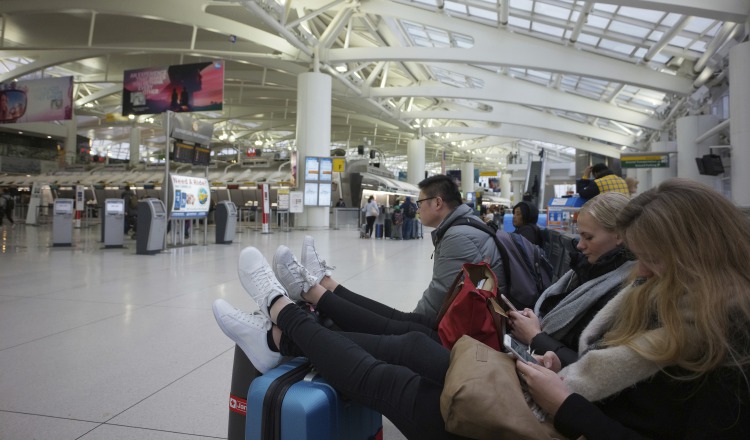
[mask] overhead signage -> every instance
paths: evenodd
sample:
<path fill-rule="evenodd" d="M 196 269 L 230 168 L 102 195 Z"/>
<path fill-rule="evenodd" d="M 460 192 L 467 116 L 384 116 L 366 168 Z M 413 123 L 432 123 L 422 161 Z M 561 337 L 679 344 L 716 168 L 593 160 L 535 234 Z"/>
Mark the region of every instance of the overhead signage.
<path fill-rule="evenodd" d="M 124 115 L 158 114 L 169 110 L 177 112 L 221 111 L 223 106 L 224 62 L 220 60 L 211 62 L 144 68 L 124 71 L 122 113 Z"/>
<path fill-rule="evenodd" d="M 659 153 L 657 154 L 621 155 L 621 168 L 665 168 L 669 167 L 669 153 Z"/>
<path fill-rule="evenodd" d="M 213 134 L 214 124 L 193 119 L 190 115 L 173 114 L 170 122 L 171 130 L 170 137 L 184 141 L 191 142 L 207 146 L 209 145 Z"/>
<path fill-rule="evenodd" d="M 210 205 L 210 191 L 208 179 L 190 176 L 183 176 L 170 174 L 170 189 L 169 193 L 170 197 L 169 205 L 170 213 L 170 218 L 203 218 L 207 216 Z"/>
<path fill-rule="evenodd" d="M 333 171 L 336 172 L 345 172 L 345 165 L 346 161 L 345 158 L 337 157 L 333 159 Z"/>
<path fill-rule="evenodd" d="M 0 84 L 0 123 L 12 123 L 45 122 L 61 120 L 70 120 L 73 116 L 73 76 L 69 77 L 51 78 L 4 83 Z"/>

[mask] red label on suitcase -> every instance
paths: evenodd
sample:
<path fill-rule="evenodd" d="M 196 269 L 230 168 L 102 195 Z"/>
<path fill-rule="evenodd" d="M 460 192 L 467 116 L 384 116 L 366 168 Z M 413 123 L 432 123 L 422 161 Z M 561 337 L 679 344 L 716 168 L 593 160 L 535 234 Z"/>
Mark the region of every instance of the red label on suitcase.
<path fill-rule="evenodd" d="M 245 417 L 247 413 L 247 400 L 230 394 L 229 401 L 229 407 L 230 411 L 237 413 Z"/>

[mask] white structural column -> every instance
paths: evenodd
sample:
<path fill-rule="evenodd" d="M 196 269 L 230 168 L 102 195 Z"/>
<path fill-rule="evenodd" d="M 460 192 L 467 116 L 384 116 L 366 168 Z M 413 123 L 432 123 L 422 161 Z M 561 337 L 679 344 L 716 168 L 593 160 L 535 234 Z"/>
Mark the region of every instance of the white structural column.
<path fill-rule="evenodd" d="M 77 141 L 77 122 L 74 115 L 73 119 L 64 121 L 64 125 L 67 127 L 67 131 L 64 151 L 65 153 L 65 164 L 72 164 L 76 163 L 76 158 L 78 154 Z"/>
<path fill-rule="evenodd" d="M 138 164 L 140 160 L 141 131 L 139 127 L 133 126 L 130 132 L 129 159 L 129 165 L 134 166 Z"/>
<path fill-rule="evenodd" d="M 511 197 L 511 205 L 515 205 L 523 200 L 523 196 L 524 190 L 523 186 L 524 182 L 523 178 L 518 180 L 513 180 L 512 183 L 513 193 L 513 197 Z"/>
<path fill-rule="evenodd" d="M 720 182 L 718 178 L 713 176 L 700 175 L 694 158 L 709 154 L 709 146 L 717 145 L 719 140 L 719 135 L 717 134 L 708 138 L 700 143 L 696 143 L 696 138 L 704 134 L 710 129 L 714 127 L 718 124 L 718 117 L 714 115 L 698 115 L 679 118 L 676 125 L 677 129 L 678 163 L 677 176 L 700 182 L 720 191 Z"/>
<path fill-rule="evenodd" d="M 655 168 L 651 169 L 649 187 L 655 187 L 662 183 L 662 182 L 671 178 L 677 177 L 677 154 L 669 154 L 669 167 L 663 168 Z M 671 152 L 675 152 L 677 148 L 674 142 L 662 141 L 656 141 L 651 146 L 651 151 L 655 153 Z M 641 187 L 638 192 L 642 192 Z"/>
<path fill-rule="evenodd" d="M 307 72 L 299 75 L 297 83 L 298 89 L 297 96 L 298 100 L 297 109 L 297 180 L 298 190 L 305 191 L 304 177 L 306 172 L 305 161 L 305 156 L 317 156 L 330 157 L 331 104 L 332 88 L 331 76 L 317 72 Z M 298 215 L 298 226 L 314 229 L 329 229 L 329 206 L 305 206 L 303 213 Z"/>
<path fill-rule="evenodd" d="M 636 174 L 635 178 L 639 181 L 638 188 L 636 194 L 642 193 L 653 187 L 651 180 L 651 169 L 641 168 L 636 170 Z"/>
<path fill-rule="evenodd" d="M 425 139 L 416 139 L 408 141 L 407 148 L 407 182 L 416 185 L 424 179 L 425 165 Z"/>
<path fill-rule="evenodd" d="M 730 135 L 732 148 L 731 153 L 731 199 L 737 206 L 745 208 L 750 207 L 750 150 L 750 98 L 750 83 L 747 78 L 747 74 L 750 69 L 750 42 L 744 42 L 733 47 L 729 53 L 729 74 L 730 84 L 729 88 L 730 120 Z"/>
<path fill-rule="evenodd" d="M 501 197 L 510 199 L 511 195 L 511 191 L 510 174 L 508 171 L 502 171 L 500 181 Z"/>
<path fill-rule="evenodd" d="M 467 193 L 474 191 L 474 166 L 473 162 L 463 162 L 461 165 L 461 190 L 465 197 Z"/>

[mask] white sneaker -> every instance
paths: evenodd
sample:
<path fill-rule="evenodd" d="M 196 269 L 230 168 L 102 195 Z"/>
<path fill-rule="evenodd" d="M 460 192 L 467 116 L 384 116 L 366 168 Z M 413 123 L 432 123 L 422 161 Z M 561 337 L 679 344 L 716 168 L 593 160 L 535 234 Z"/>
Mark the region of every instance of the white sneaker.
<path fill-rule="evenodd" d="M 305 236 L 303 242 L 301 257 L 301 263 L 310 273 L 316 279 L 316 283 L 320 283 L 324 276 L 331 276 L 335 267 L 327 265 L 326 261 L 320 256 L 315 247 L 313 236 Z"/>
<path fill-rule="evenodd" d="M 268 346 L 267 333 L 272 327 L 271 321 L 263 314 L 257 312 L 252 314 L 241 311 L 222 299 L 216 299 L 212 307 L 215 318 L 222 331 L 240 347 L 254 366 L 260 373 L 264 373 L 278 365 L 282 357 L 280 353 L 272 351 Z"/>
<path fill-rule="evenodd" d="M 273 259 L 273 269 L 277 279 L 287 291 L 290 298 L 296 301 L 304 300 L 301 295 L 310 290 L 311 287 L 318 284 L 318 280 L 302 265 L 299 262 L 288 247 L 281 245 L 277 250 Z"/>
<path fill-rule="evenodd" d="M 247 247 L 241 251 L 239 258 L 238 271 L 241 284 L 246 291 L 258 305 L 261 312 L 270 320 L 270 315 L 268 310 L 272 302 L 276 297 L 287 294 L 283 287 L 276 278 L 271 268 L 259 250 L 253 247 Z"/>

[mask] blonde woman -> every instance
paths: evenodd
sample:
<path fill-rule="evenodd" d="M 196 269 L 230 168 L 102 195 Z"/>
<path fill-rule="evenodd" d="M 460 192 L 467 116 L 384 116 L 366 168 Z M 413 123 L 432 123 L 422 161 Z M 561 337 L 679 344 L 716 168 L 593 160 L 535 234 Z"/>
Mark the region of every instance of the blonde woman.
<path fill-rule="evenodd" d="M 580 343 L 581 360 L 554 374 L 555 355 L 545 353 L 544 364 L 553 370 L 517 362 L 517 368 L 525 379 L 536 402 L 554 417 L 555 427 L 568 437 L 593 439 L 632 438 L 721 438 L 750 439 L 750 385 L 747 374 L 750 369 L 750 273 L 748 266 L 750 251 L 750 221 L 723 196 L 704 186 L 688 180 L 672 179 L 632 200 L 618 218 L 618 227 L 626 245 L 638 257 L 637 280 L 606 305 L 584 331 Z M 697 206 L 701 208 L 701 216 L 694 215 Z"/>

